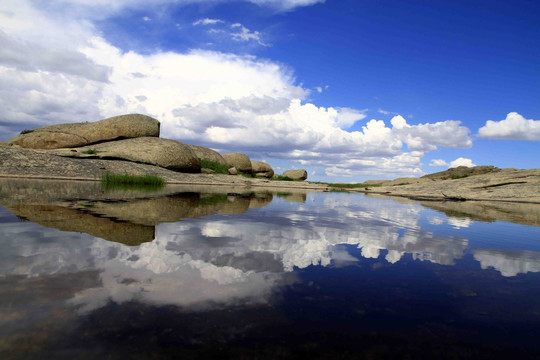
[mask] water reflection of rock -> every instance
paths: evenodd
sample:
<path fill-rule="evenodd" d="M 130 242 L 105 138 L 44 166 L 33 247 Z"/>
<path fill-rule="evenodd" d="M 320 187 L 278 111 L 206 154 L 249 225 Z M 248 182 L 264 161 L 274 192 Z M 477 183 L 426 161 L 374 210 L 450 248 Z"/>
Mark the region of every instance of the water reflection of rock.
<path fill-rule="evenodd" d="M 289 201 L 294 202 L 301 203 L 305 203 L 307 198 L 307 194 L 303 193 L 277 193 L 276 195 Z"/>
<path fill-rule="evenodd" d="M 79 195 L 87 195 L 96 191 L 95 184 L 86 183 L 82 186 L 76 186 L 81 184 L 75 183 L 75 189 L 71 188 L 71 184 L 61 184 L 42 198 L 36 197 L 34 191 L 29 192 L 25 191 L 22 197 L 31 204 L 23 204 L 19 201 L 21 197 L 16 197 L 15 204 L 7 207 L 12 212 L 19 217 L 45 226 L 55 228 L 63 231 L 82 232 L 101 238 L 131 246 L 154 240 L 155 236 L 155 225 L 164 222 L 175 222 L 187 218 L 197 218 L 219 213 L 228 214 L 243 214 L 250 208 L 259 208 L 268 205 L 272 200 L 273 196 L 269 193 L 229 196 L 222 194 L 177 193 L 159 196 L 155 194 L 148 198 L 140 198 L 145 193 L 138 193 L 139 198 L 120 201 L 107 199 L 99 200 L 67 200 L 70 196 Z M 59 195 L 63 189 L 67 189 L 64 199 L 59 199 Z M 18 188 L 20 194 L 22 188 Z"/>
<path fill-rule="evenodd" d="M 171 303 L 187 307 L 202 307 L 247 302 L 264 303 L 279 283 L 294 281 L 294 269 L 317 265 L 327 266 L 344 259 L 350 263 L 357 259 L 352 256 L 343 256 L 344 248 L 357 247 L 364 258 L 379 258 L 383 253 L 387 262 L 396 263 L 406 254 L 417 260 L 450 265 L 463 256 L 468 246 L 467 239 L 446 236 L 442 237 L 420 227 L 423 206 L 411 201 L 397 202 L 391 199 L 380 199 L 348 194 L 310 194 L 309 201 L 292 203 L 281 197 L 275 198 L 270 194 L 231 194 L 206 194 L 184 193 L 125 202 L 91 201 L 77 201 L 70 203 L 70 210 L 84 212 L 90 216 L 152 227 L 156 226 L 154 241 L 131 247 L 88 237 L 74 242 L 55 240 L 44 242 L 9 242 L 10 254 L 9 259 L 0 269 L 11 269 L 10 273 L 42 275 L 98 269 L 100 273 L 101 284 L 77 292 L 70 302 L 86 312 L 100 307 L 109 301 L 120 302 L 136 300 L 159 304 Z M 25 236 L 12 226 L 3 238 L 18 239 Z M 61 261 L 52 261 L 50 256 L 57 251 L 62 254 Z M 275 206 L 264 206 L 275 199 Z M 256 211 L 245 211 L 256 206 Z M 29 227 L 34 224 L 22 223 Z"/>
<path fill-rule="evenodd" d="M 55 205 L 17 205 L 12 207 L 8 208 L 14 214 L 29 221 L 34 222 L 47 227 L 54 228 L 64 231 L 77 232 L 83 232 L 93 236 L 124 244 L 130 246 L 135 246 L 145 242 L 152 241 L 155 237 L 155 227 L 138 224 L 114 221 L 108 218 L 101 217 L 97 216 L 77 210 Z"/>
<path fill-rule="evenodd" d="M 476 260 L 480 262 L 482 269 L 494 268 L 500 272 L 503 276 L 510 277 L 521 273 L 536 272 L 540 272 L 540 253 L 523 250 L 514 250 L 514 251 L 490 249 L 477 249 L 472 251 Z"/>
<path fill-rule="evenodd" d="M 472 220 L 489 222 L 502 220 L 527 225 L 540 226 L 540 204 L 514 203 L 505 202 L 467 201 L 461 202 L 443 201 L 424 201 L 420 203 L 426 207 L 443 212 L 448 216 L 455 218 L 467 218 Z"/>

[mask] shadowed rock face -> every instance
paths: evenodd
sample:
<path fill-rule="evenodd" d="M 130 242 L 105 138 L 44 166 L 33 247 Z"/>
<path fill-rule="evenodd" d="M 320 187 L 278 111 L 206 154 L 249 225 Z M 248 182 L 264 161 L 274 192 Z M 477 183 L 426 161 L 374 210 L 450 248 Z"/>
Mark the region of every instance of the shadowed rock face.
<path fill-rule="evenodd" d="M 306 180 L 308 176 L 307 171 L 303 169 L 298 169 L 296 170 L 288 170 L 283 173 L 284 178 L 285 177 L 288 177 L 295 180 Z"/>
<path fill-rule="evenodd" d="M 140 137 L 138 138 L 120 140 L 101 143 L 75 149 L 68 149 L 54 150 L 53 153 L 63 156 L 72 157 L 85 157 L 107 159 L 119 159 L 159 166 L 171 170 L 185 172 L 200 172 L 200 165 L 197 156 L 189 146 L 178 141 L 153 137 Z M 84 154 L 92 149 L 93 154 Z"/>
<path fill-rule="evenodd" d="M 227 166 L 227 161 L 217 152 L 211 149 L 204 147 L 196 145 L 193 145 L 187 144 L 196 155 L 198 158 L 219 163 L 219 164 Z"/>
<path fill-rule="evenodd" d="M 124 115 L 108 118 L 100 121 L 89 123 L 79 123 L 63 124 L 48 126 L 36 129 L 24 134 L 21 134 L 11 139 L 6 143 L 9 145 L 17 145 L 24 148 L 41 149 L 52 149 L 78 147 L 95 143 L 125 138 L 148 137 L 159 137 L 160 124 L 158 120 L 145 115 L 137 114 Z"/>
<path fill-rule="evenodd" d="M 230 167 L 235 167 L 237 170 L 248 173 L 252 173 L 252 168 L 251 161 L 248 156 L 242 153 L 225 153 L 221 154 L 227 163 Z"/>
<path fill-rule="evenodd" d="M 274 172 L 273 168 L 269 165 L 263 162 L 257 161 L 253 161 L 252 159 L 251 163 L 252 167 L 252 172 L 257 176 L 265 177 L 268 178 L 272 178 L 274 174 Z"/>

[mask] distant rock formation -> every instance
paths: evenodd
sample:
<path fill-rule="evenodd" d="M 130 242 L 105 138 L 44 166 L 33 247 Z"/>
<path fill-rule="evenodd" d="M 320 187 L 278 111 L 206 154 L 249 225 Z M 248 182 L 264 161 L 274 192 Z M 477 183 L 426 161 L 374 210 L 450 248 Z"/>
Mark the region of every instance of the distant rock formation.
<path fill-rule="evenodd" d="M 189 146 L 178 141 L 153 137 L 140 137 L 137 138 L 106 142 L 79 148 L 55 150 L 53 153 L 58 155 L 70 157 L 89 157 L 105 159 L 120 159 L 159 166 L 168 169 L 184 172 L 200 172 L 200 165 L 196 155 Z"/>
<path fill-rule="evenodd" d="M 461 166 L 449 169 L 444 171 L 426 175 L 421 178 L 425 178 L 439 180 L 456 179 L 471 176 L 501 171 L 501 169 L 490 165 L 491 166 L 481 166 L 469 167 Z"/>
<path fill-rule="evenodd" d="M 306 180 L 308 176 L 307 171 L 303 169 L 297 169 L 295 170 L 288 170 L 283 173 L 284 178 L 285 177 L 288 177 L 294 180 Z"/>
<path fill-rule="evenodd" d="M 188 144 L 186 145 L 191 148 L 195 153 L 198 158 L 210 161 L 219 163 L 219 164 L 227 166 L 227 162 L 222 155 L 221 155 L 217 152 L 211 149 L 204 147 L 196 145 L 192 145 Z"/>
<path fill-rule="evenodd" d="M 252 172 L 255 176 L 265 177 L 268 178 L 272 178 L 274 175 L 274 171 L 272 167 L 266 163 L 258 161 L 251 160 Z"/>
<path fill-rule="evenodd" d="M 225 153 L 221 154 L 227 162 L 228 166 L 234 167 L 239 171 L 246 173 L 252 173 L 252 168 L 251 161 L 248 156 L 242 153 Z"/>
<path fill-rule="evenodd" d="M 39 149 L 52 149 L 78 147 L 96 143 L 118 139 L 145 137 L 159 137 L 160 125 L 159 121 L 146 115 L 136 114 L 129 114 L 108 118 L 100 121 L 88 123 L 75 123 L 54 125 L 38 128 L 33 130 L 25 131 L 11 139 L 6 143 L 9 145 L 17 145 L 24 148 Z"/>

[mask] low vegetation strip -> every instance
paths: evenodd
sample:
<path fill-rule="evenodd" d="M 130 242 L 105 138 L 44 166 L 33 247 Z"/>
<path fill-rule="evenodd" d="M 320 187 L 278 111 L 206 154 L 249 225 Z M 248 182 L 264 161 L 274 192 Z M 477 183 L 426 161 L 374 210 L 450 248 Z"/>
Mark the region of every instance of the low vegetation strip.
<path fill-rule="evenodd" d="M 115 174 L 107 172 L 101 179 L 101 183 L 106 186 L 116 185 L 139 186 L 143 186 L 160 187 L 165 185 L 165 180 L 157 176 L 148 174 L 140 176 L 139 175 L 119 174 Z"/>
<path fill-rule="evenodd" d="M 210 169 L 214 171 L 214 173 L 227 174 L 228 174 L 228 168 L 227 166 L 214 161 L 206 160 L 207 159 L 198 158 L 201 168 L 205 168 Z"/>

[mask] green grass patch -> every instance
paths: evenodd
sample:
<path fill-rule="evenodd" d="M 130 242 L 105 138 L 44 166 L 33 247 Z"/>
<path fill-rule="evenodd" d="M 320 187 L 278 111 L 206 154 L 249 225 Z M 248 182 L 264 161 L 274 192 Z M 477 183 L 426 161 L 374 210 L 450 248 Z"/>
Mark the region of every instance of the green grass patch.
<path fill-rule="evenodd" d="M 96 154 L 100 152 L 95 149 L 90 149 L 88 150 L 87 150 L 81 153 L 86 154 Z"/>
<path fill-rule="evenodd" d="M 216 173 L 227 174 L 229 174 L 228 169 L 228 167 L 217 162 L 199 158 L 199 161 L 201 168 L 207 168 L 212 170 Z"/>
<path fill-rule="evenodd" d="M 242 172 L 238 170 L 238 174 L 244 177 L 249 178 L 254 178 L 254 175 L 250 173 L 248 173 Z"/>
<path fill-rule="evenodd" d="M 404 183 L 400 183 L 393 186 L 399 186 L 408 185 L 411 183 L 406 182 Z"/>
<path fill-rule="evenodd" d="M 96 154 L 99 152 L 95 149 L 90 149 L 85 151 L 81 152 L 84 154 Z"/>
<path fill-rule="evenodd" d="M 144 175 L 115 174 L 114 174 L 108 172 L 103 175 L 101 179 L 101 185 L 107 189 L 133 189 L 152 190 L 156 190 L 161 188 L 166 184 L 165 180 L 157 176 L 148 174 Z"/>
<path fill-rule="evenodd" d="M 295 181 L 295 180 L 289 177 L 281 175 L 278 175 L 274 177 L 270 180 L 285 181 Z"/>
<path fill-rule="evenodd" d="M 24 134 L 32 133 L 34 130 L 25 129 L 20 132 L 21 135 Z"/>
<path fill-rule="evenodd" d="M 459 179 L 469 177 L 469 174 L 464 174 L 466 175 L 454 175 L 450 178 L 453 179 Z"/>

